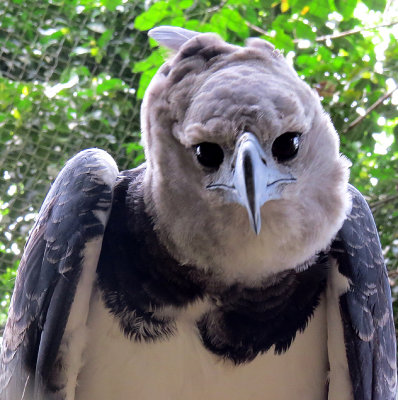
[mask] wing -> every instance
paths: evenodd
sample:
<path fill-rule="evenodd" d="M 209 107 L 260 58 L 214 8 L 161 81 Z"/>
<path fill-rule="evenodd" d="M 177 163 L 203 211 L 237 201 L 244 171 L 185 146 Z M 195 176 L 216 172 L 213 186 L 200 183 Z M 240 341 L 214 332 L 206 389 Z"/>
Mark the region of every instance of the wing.
<path fill-rule="evenodd" d="M 68 369 L 76 369 L 81 348 L 77 349 L 71 360 L 70 351 L 62 351 L 74 341 L 78 344 L 84 333 L 77 330 L 84 326 L 104 231 L 112 203 L 113 188 L 118 172 L 115 162 L 106 152 L 96 149 L 90 149 L 81 152 L 69 161 L 57 177 L 42 206 L 36 223 L 27 242 L 18 272 L 7 323 L 4 334 L 0 363 L 0 399 L 5 400 L 23 400 L 64 399 L 67 384 L 71 385 Z"/>
<path fill-rule="evenodd" d="M 377 230 L 370 209 L 361 194 L 352 185 L 349 189 L 352 197 L 352 210 L 340 231 L 331 249 L 332 255 L 337 259 L 340 273 L 346 277 L 350 283 L 350 289 L 340 297 L 340 310 L 342 321 L 350 376 L 355 400 L 396 400 L 396 343 L 392 309 L 391 294 L 387 272 L 384 262 Z"/>

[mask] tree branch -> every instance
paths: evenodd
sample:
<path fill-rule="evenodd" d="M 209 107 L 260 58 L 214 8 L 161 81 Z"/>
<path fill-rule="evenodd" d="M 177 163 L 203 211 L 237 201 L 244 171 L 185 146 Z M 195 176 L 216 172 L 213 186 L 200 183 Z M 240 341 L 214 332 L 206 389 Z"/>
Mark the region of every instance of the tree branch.
<path fill-rule="evenodd" d="M 268 37 L 270 37 L 270 34 L 261 28 L 245 20 L 246 25 L 254 31 Z"/>
<path fill-rule="evenodd" d="M 203 20 L 207 20 L 209 14 L 216 12 L 222 8 L 227 2 L 229 0 L 224 0 L 219 3 L 221 4 L 207 8 L 205 11 L 201 10 L 197 10 L 195 13 L 195 9 L 198 4 L 197 0 L 194 0 L 194 1 L 193 5 L 188 8 L 186 12 L 193 12 L 189 14 L 190 18 L 202 15 L 204 16 Z"/>
<path fill-rule="evenodd" d="M 356 34 L 365 31 L 373 30 L 384 27 L 388 27 L 393 26 L 398 24 L 398 21 L 394 21 L 392 22 L 378 25 L 370 27 L 366 27 L 358 28 L 334 34 L 321 36 L 315 38 L 315 42 L 322 42 L 328 40 L 333 40 L 339 38 Z M 268 32 L 261 28 L 245 20 L 246 25 L 254 31 L 268 37 L 271 35 Z M 209 11 L 213 11 L 221 7 L 219 6 L 206 10 Z M 294 39 L 292 42 L 297 43 L 303 39 Z"/>
<path fill-rule="evenodd" d="M 397 279 L 398 277 L 398 270 L 389 270 L 388 273 L 389 278 L 393 280 Z"/>
<path fill-rule="evenodd" d="M 372 27 L 368 27 L 358 28 L 334 34 L 328 35 L 320 36 L 316 38 L 316 42 L 322 42 L 328 40 L 332 40 L 343 37 L 356 34 L 365 31 L 373 30 L 384 27 L 389 27 L 398 24 L 398 21 L 394 21 L 386 24 L 377 25 Z"/>
<path fill-rule="evenodd" d="M 215 12 L 222 8 L 226 3 L 229 0 L 224 0 L 220 2 L 221 3 L 217 5 L 206 9 L 206 13 L 210 13 Z"/>
<path fill-rule="evenodd" d="M 386 204 L 391 202 L 398 201 L 398 194 L 397 194 L 390 196 L 380 200 L 373 202 L 369 204 L 370 207 L 373 212 L 382 206 Z"/>
<path fill-rule="evenodd" d="M 392 95 L 398 88 L 398 87 L 396 87 L 382 96 L 365 111 L 364 115 L 362 115 L 358 117 L 348 125 L 348 127 L 342 132 L 345 134 L 350 130 L 352 129 L 364 120 L 367 116 L 369 114 L 387 99 L 392 96 Z"/>

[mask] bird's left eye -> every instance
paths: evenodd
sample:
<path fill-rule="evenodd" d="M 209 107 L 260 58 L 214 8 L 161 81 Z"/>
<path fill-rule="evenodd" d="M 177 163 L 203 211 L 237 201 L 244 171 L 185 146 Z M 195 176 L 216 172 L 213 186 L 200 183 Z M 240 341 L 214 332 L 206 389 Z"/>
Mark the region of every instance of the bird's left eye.
<path fill-rule="evenodd" d="M 194 146 L 195 154 L 199 163 L 205 167 L 210 168 L 216 169 L 220 166 L 223 161 L 224 157 L 224 153 L 222 149 L 218 144 L 209 142 L 204 142 Z"/>
<path fill-rule="evenodd" d="M 274 140 L 272 147 L 272 153 L 275 158 L 280 162 L 287 161 L 293 158 L 297 154 L 299 147 L 299 139 L 302 133 L 296 132 L 286 132 Z"/>

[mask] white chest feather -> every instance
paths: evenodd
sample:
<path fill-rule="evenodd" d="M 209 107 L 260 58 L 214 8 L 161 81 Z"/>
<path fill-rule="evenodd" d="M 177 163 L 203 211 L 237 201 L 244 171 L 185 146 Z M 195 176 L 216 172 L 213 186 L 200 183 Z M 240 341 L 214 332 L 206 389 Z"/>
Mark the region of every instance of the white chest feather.
<path fill-rule="evenodd" d="M 349 282 L 338 270 L 338 266 L 336 262 L 332 261 L 326 293 L 326 306 L 328 333 L 328 353 L 330 369 L 329 376 L 329 400 L 352 400 L 353 396 L 351 383 L 349 375 L 348 364 L 345 348 L 343 328 L 342 323 L 339 306 L 339 297 L 349 289 Z"/>
<path fill-rule="evenodd" d="M 304 334 L 299 333 L 289 350 L 284 355 L 274 355 L 273 349 L 249 363 L 236 366 L 228 361 L 224 361 L 204 348 L 197 332 L 194 317 L 206 305 L 202 303 L 183 311 L 177 318 L 177 332 L 173 337 L 155 342 L 137 342 L 127 339 L 120 331 L 117 320 L 105 309 L 97 293 L 92 299 L 88 323 L 90 334 L 84 357 L 84 365 L 79 375 L 75 400 L 133 400 L 201 400 L 205 399 L 210 400 L 287 400 L 295 399 L 318 400 L 326 398 L 327 363 L 327 341 L 325 303 L 323 299 Z"/>

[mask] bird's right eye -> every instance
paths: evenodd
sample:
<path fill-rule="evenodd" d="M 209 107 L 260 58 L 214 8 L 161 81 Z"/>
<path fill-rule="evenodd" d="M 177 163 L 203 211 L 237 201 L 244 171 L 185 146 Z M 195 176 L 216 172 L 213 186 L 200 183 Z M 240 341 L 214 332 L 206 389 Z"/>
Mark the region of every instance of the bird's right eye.
<path fill-rule="evenodd" d="M 195 154 L 199 163 L 205 167 L 209 168 L 218 169 L 222 163 L 224 158 L 224 153 L 222 149 L 218 144 L 209 142 L 204 142 L 194 146 Z"/>

